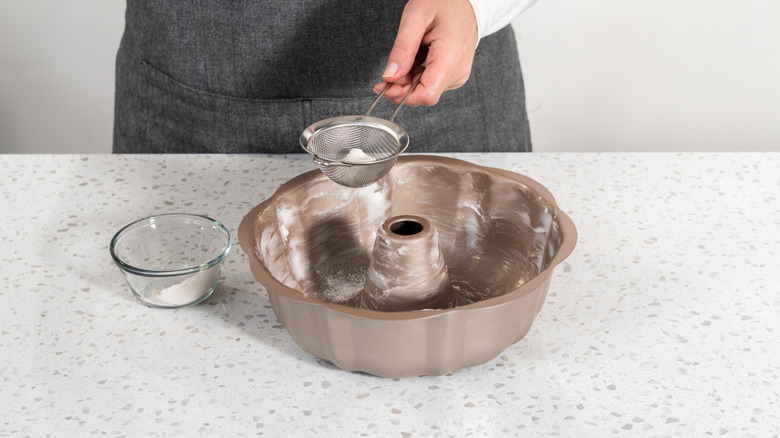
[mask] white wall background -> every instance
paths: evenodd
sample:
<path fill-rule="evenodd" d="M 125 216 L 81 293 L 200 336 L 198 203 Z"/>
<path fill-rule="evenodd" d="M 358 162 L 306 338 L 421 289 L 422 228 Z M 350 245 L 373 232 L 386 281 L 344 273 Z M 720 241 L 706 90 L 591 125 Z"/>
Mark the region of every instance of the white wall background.
<path fill-rule="evenodd" d="M 780 151 L 780 0 L 541 0 L 514 22 L 526 81 L 527 101 L 536 151 L 620 151 L 749 150 Z"/>
<path fill-rule="evenodd" d="M 107 153 L 111 151 L 113 116 L 114 60 L 124 25 L 124 0 L 77 0 L 63 1 L 41 0 L 0 0 L 0 152 L 82 152 Z"/>
<path fill-rule="evenodd" d="M 624 151 L 749 150 L 780 151 L 780 0 L 542 0 L 514 22 L 526 83 L 533 139 L 536 151 Z M 0 152 L 29 153 L 49 152 L 110 153 L 112 135 L 114 58 L 123 27 L 124 0 L 73 0 L 66 2 L 35 0 L 0 0 Z"/>

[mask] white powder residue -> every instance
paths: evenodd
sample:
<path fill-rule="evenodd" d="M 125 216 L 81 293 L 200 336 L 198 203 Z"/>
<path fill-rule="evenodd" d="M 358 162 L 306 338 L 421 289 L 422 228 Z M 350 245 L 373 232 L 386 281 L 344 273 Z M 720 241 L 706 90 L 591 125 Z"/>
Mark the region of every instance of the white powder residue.
<path fill-rule="evenodd" d="M 409 253 L 409 247 L 407 246 L 401 246 L 396 250 L 399 255 L 403 256 Z"/>
<path fill-rule="evenodd" d="M 459 202 L 457 206 L 460 208 L 465 208 L 473 210 L 479 218 L 484 218 L 484 215 L 479 206 L 474 203 L 469 203 Z"/>
<path fill-rule="evenodd" d="M 309 268 L 308 259 L 305 255 L 305 251 L 302 250 L 303 245 L 296 240 L 295 241 L 291 241 L 288 247 L 288 260 L 293 277 L 300 282 L 308 279 L 308 272 Z"/>
<path fill-rule="evenodd" d="M 300 233 L 295 233 L 291 235 L 291 231 L 295 226 L 300 212 L 300 208 L 281 205 L 276 208 L 276 217 L 280 236 L 287 249 L 286 252 L 287 258 L 293 278 L 299 282 L 306 280 L 308 277 L 308 261 L 305 250 L 305 244 Z"/>
<path fill-rule="evenodd" d="M 295 210 L 292 208 L 286 208 L 282 206 L 278 206 L 276 213 L 277 219 L 279 226 L 279 230 L 282 238 L 285 243 L 289 235 L 289 230 L 294 222 L 295 218 Z"/>
<path fill-rule="evenodd" d="M 179 283 L 154 293 L 151 298 L 159 303 L 169 305 L 186 305 L 198 300 L 209 290 L 217 279 L 220 269 L 216 266 L 199 273 Z"/>
<path fill-rule="evenodd" d="M 480 236 L 484 221 L 484 213 L 479 205 L 473 202 L 458 202 L 458 207 L 462 209 L 468 209 L 461 213 L 462 224 L 461 226 L 466 232 L 466 245 L 472 249 L 477 249 L 482 240 Z M 467 214 L 469 209 L 476 214 Z"/>
<path fill-rule="evenodd" d="M 365 153 L 362 149 L 358 148 L 352 148 L 349 152 L 341 161 L 351 163 L 362 163 L 371 162 L 376 160 L 376 158 L 370 155 Z"/>
<path fill-rule="evenodd" d="M 553 222 L 553 217 L 555 217 L 551 214 L 543 214 L 545 215 L 540 215 L 539 219 L 541 223 L 539 226 L 547 232 L 548 231 L 552 228 Z M 546 208 L 544 212 L 548 212 Z"/>
<path fill-rule="evenodd" d="M 311 206 L 312 201 L 316 201 L 321 200 L 325 197 L 330 195 L 330 192 L 320 191 L 315 192 L 309 191 L 307 193 L 307 197 L 303 199 L 300 203 L 296 204 L 297 209 L 302 210 L 308 211 L 313 213 L 315 212 L 311 210 L 315 210 L 318 208 L 315 206 Z"/>
<path fill-rule="evenodd" d="M 361 199 L 365 206 L 366 218 L 368 224 L 378 224 L 380 220 L 385 218 L 387 211 L 391 208 L 391 203 L 388 195 L 389 189 L 389 185 L 382 187 L 377 183 L 355 190 L 356 195 Z"/>
<path fill-rule="evenodd" d="M 319 297 L 327 302 L 338 303 L 343 303 L 361 292 L 365 284 L 366 277 L 364 272 L 350 274 L 340 273 L 338 275 L 330 276 L 325 278 L 326 286 L 318 292 Z"/>

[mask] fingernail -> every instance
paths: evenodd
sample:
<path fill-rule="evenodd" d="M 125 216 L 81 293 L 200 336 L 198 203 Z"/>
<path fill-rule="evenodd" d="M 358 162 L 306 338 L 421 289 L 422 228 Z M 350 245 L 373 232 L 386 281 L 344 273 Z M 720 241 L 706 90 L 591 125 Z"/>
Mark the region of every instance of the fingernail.
<path fill-rule="evenodd" d="M 387 77 L 391 77 L 397 72 L 398 68 L 398 64 L 394 62 L 390 62 L 387 66 L 382 76 L 383 78 Z"/>

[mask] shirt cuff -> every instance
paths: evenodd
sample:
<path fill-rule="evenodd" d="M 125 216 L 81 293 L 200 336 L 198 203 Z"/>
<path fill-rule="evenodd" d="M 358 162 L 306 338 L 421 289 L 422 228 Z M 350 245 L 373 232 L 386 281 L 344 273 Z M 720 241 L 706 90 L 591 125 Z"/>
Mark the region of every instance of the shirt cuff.
<path fill-rule="evenodd" d="M 510 23 L 511 21 L 539 0 L 469 0 L 475 13 L 478 29 L 478 34 L 480 39 L 498 31 Z"/>

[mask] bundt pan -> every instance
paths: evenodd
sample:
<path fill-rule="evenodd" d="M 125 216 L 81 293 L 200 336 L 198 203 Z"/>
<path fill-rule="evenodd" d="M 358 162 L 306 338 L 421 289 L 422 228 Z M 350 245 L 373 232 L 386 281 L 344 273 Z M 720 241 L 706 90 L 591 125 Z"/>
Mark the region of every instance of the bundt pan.
<path fill-rule="evenodd" d="M 301 348 L 342 368 L 387 377 L 438 375 L 487 362 L 524 337 L 544 303 L 554 267 L 571 254 L 577 240 L 575 225 L 559 208 L 548 190 L 528 177 L 500 169 L 489 168 L 450 158 L 427 156 L 402 156 L 390 173 L 377 183 L 360 189 L 342 187 L 329 180 L 317 169 L 287 181 L 273 196 L 250 211 L 239 226 L 240 247 L 248 254 L 253 275 L 267 290 L 274 313 Z"/>

